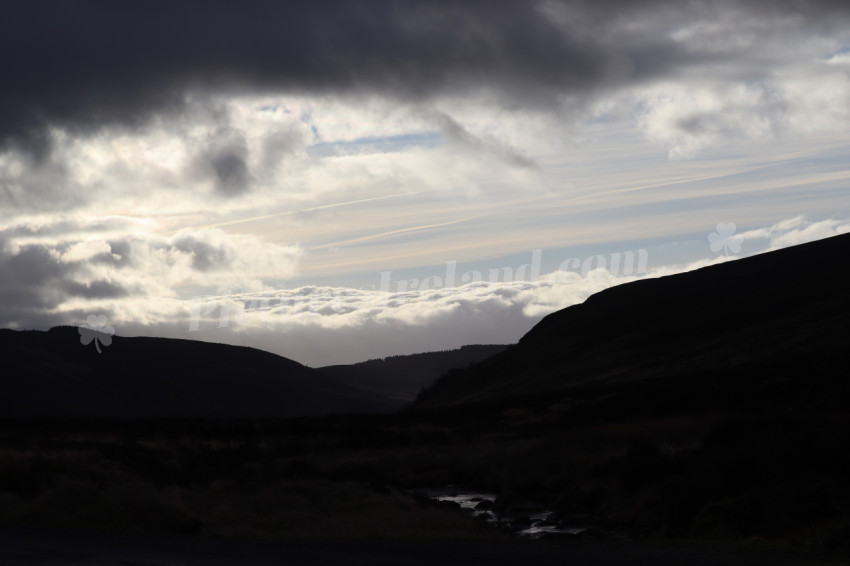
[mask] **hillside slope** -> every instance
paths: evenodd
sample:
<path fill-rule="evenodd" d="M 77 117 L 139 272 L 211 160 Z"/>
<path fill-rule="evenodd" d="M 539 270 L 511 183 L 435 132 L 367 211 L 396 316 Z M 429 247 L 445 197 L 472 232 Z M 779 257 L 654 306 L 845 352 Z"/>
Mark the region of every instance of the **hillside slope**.
<path fill-rule="evenodd" d="M 820 391 L 820 400 L 830 402 L 830 392 L 844 391 L 850 339 L 850 268 L 845 259 L 850 253 L 850 235 L 844 235 L 662 278 L 643 280 L 604 290 L 583 302 L 547 316 L 513 347 L 465 371 L 441 379 L 418 399 L 418 407 L 461 405 L 607 385 L 611 392 L 651 379 L 659 382 L 691 376 L 703 387 L 702 397 L 728 379 L 756 388 L 783 389 L 798 402 Z"/>
<path fill-rule="evenodd" d="M 98 353 L 93 344 L 82 346 L 76 327 L 56 327 L 47 332 L 0 330 L 0 417 L 167 418 L 250 418 L 319 415 L 337 412 L 371 412 L 388 410 L 389 406 L 374 395 L 368 395 L 288 359 L 256 349 L 196 341 L 142 337 L 114 337 L 111 345 Z"/>
<path fill-rule="evenodd" d="M 350 386 L 392 401 L 398 409 L 412 401 L 422 389 L 429 386 L 444 373 L 455 368 L 464 368 L 471 364 L 479 362 L 506 349 L 504 345 L 468 345 L 454 350 L 394 356 L 347 365 L 328 366 L 315 369 L 321 374 Z"/>

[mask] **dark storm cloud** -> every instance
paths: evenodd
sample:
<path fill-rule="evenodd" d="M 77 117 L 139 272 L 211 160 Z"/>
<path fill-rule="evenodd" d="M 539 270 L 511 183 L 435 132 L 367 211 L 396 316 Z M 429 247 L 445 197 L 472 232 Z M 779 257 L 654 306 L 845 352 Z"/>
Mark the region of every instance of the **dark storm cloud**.
<path fill-rule="evenodd" d="M 2 89 L 0 93 L 0 146 L 15 145 L 40 159 L 50 154 L 49 124 L 77 133 L 85 133 L 106 125 L 137 126 L 153 115 L 182 109 L 188 92 L 196 99 L 204 93 L 281 90 L 319 92 L 378 92 L 385 96 L 421 100 L 438 93 L 485 89 L 506 104 L 552 104 L 560 96 L 665 73 L 705 57 L 695 51 L 675 46 L 655 33 L 636 39 L 633 33 L 620 33 L 619 26 L 648 11 L 663 19 L 682 11 L 700 18 L 736 4 L 720 2 L 690 3 L 605 1 L 579 3 L 479 0 L 459 2 L 374 0 L 367 2 L 336 0 L 314 3 L 195 1 L 178 2 L 32 1 L 4 5 L 0 26 L 0 50 L 3 54 Z M 848 3 L 786 1 L 745 3 L 753 13 L 793 13 L 812 20 L 831 21 Z M 239 190 L 245 180 L 244 159 L 236 154 L 220 155 L 215 164 L 224 192 Z"/>
<path fill-rule="evenodd" d="M 536 168 L 537 164 L 531 159 L 512 148 L 500 143 L 496 140 L 491 138 L 480 138 L 473 135 L 453 118 L 443 113 L 434 113 L 434 120 L 440 127 L 448 141 L 467 147 L 481 153 L 492 155 L 504 162 L 520 168 Z"/>
<path fill-rule="evenodd" d="M 128 292 L 120 286 L 105 280 L 99 280 L 85 284 L 73 281 L 64 281 L 62 285 L 64 291 L 70 296 L 79 297 L 90 299 L 117 298 L 128 296 Z"/>
<path fill-rule="evenodd" d="M 0 327 L 23 321 L 34 327 L 71 296 L 89 299 L 112 299 L 128 296 L 128 291 L 119 284 L 103 279 L 86 282 L 75 281 L 75 277 L 85 270 L 85 263 L 77 261 L 62 261 L 60 254 L 66 246 L 49 246 L 41 244 L 29 244 L 15 248 L 8 245 L 4 234 L 0 232 Z M 113 253 L 122 246 L 113 246 Z"/>
<path fill-rule="evenodd" d="M 91 262 L 95 264 L 102 264 L 109 265 L 116 268 L 123 268 L 132 265 L 132 246 L 128 241 L 122 240 L 115 240 L 107 242 L 110 248 L 110 252 L 98 254 L 91 258 Z"/>
<path fill-rule="evenodd" d="M 193 269 L 203 272 L 218 269 L 222 269 L 227 268 L 230 264 L 232 259 L 229 250 L 221 246 L 201 240 L 193 236 L 190 235 L 176 238 L 173 243 L 173 248 L 191 256 L 191 265 Z"/>
<path fill-rule="evenodd" d="M 229 126 L 224 126 L 218 128 L 209 138 L 208 142 L 197 158 L 195 169 L 195 177 L 199 179 L 208 178 L 212 179 L 215 190 L 220 196 L 231 197 L 244 193 L 249 187 L 252 177 L 247 164 L 249 153 L 248 146 L 243 132 Z"/>
<path fill-rule="evenodd" d="M 2 276 L 0 283 L 14 282 L 16 286 L 23 289 L 37 287 L 55 281 L 63 279 L 69 271 L 69 267 L 60 262 L 55 252 L 47 247 L 39 245 L 28 245 L 20 248 L 17 252 L 11 253 L 6 250 L 0 258 L 0 266 L 2 266 Z"/>
<path fill-rule="evenodd" d="M 57 288 L 67 273 L 67 267 L 62 265 L 55 253 L 45 247 L 38 245 L 28 245 L 14 251 L 7 248 L 4 240 L 0 236 L 0 305 L 4 305 L 0 312 L 0 324 L 7 324 L 25 311 L 30 314 L 48 310 L 58 305 L 64 297 L 64 293 Z"/>

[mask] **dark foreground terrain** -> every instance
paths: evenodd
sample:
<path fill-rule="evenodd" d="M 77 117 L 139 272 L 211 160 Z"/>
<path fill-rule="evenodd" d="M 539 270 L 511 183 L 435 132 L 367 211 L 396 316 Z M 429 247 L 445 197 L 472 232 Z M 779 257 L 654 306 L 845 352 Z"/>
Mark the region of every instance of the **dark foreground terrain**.
<path fill-rule="evenodd" d="M 438 548 L 465 549 L 483 563 L 510 563 L 497 548 L 507 544 L 506 556 L 583 556 L 592 564 L 615 564 L 627 555 L 629 564 L 708 564 L 718 556 L 743 563 L 805 563 L 797 560 L 848 560 L 847 441 L 850 423 L 833 419 L 749 418 L 730 416 L 633 418 L 577 424 L 543 412 L 510 410 L 447 415 L 438 413 L 255 421 L 35 421 L 3 422 L 0 532 L 27 527 L 88 537 L 94 533 L 155 534 L 181 537 L 189 548 L 205 549 L 215 541 L 261 542 L 259 556 L 277 540 L 301 558 L 321 547 L 330 564 L 336 549 L 358 549 L 364 563 L 373 552 L 382 557 L 411 550 L 424 565 Z M 553 521 L 586 527 L 583 533 L 554 540 L 518 541 L 512 535 L 476 520 L 458 508 L 413 495 L 410 490 L 453 484 L 468 485 L 498 494 L 494 506 L 518 516 L 537 505 L 554 511 Z M 39 548 L 37 535 L 28 549 Z"/>
<path fill-rule="evenodd" d="M 237 419 L 164 418 L 156 419 L 17 418 L 0 421 L 0 550 L 0 564 L 109 563 L 114 539 L 124 562 L 148 564 L 182 563 L 185 553 L 198 553 L 198 563 L 301 563 L 516 564 L 522 562 L 596 564 L 745 564 L 850 563 L 850 295 L 846 290 L 849 235 L 680 275 L 613 288 L 548 317 L 517 345 L 468 368 L 449 372 L 402 412 L 382 414 L 291 418 Z M 476 505 L 510 517 L 510 524 L 496 528 L 453 506 L 416 493 L 447 486 L 494 495 Z M 514 534 L 544 509 L 548 526 L 562 532 L 537 541 L 517 540 Z M 138 536 L 173 542 L 162 555 Z M 263 387 L 280 387 L 270 377 L 252 374 Z M 310 382 L 310 399 L 321 399 Z M 15 538 L 22 528 L 37 533 Z"/>
<path fill-rule="evenodd" d="M 312 566 L 408 566 L 513 566 L 530 563 L 542 566 L 568 565 L 575 566 L 744 566 L 750 565 L 781 566 L 812 564 L 847 564 L 841 558 L 816 556 L 795 550 L 781 549 L 758 543 L 639 541 L 624 542 L 592 541 L 526 541 L 505 539 L 490 541 L 389 541 L 252 543 L 144 535 L 127 535 L 109 536 L 60 532 L 36 532 L 14 530 L 0 533 L 0 562 L 6 566 L 52 566 L 63 565 L 96 566 L 109 565 L 164 566 L 168 565 L 217 566 L 273 565 Z"/>

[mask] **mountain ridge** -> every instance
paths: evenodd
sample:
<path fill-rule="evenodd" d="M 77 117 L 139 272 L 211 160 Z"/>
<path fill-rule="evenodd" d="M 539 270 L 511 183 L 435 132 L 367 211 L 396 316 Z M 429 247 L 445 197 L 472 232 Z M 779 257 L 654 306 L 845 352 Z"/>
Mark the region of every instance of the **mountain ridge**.
<path fill-rule="evenodd" d="M 46 332 L 0 330 L 0 349 L 2 353 L 2 389 L 5 393 L 0 400 L 0 415 L 13 417 L 196 418 L 222 418 L 296 416 L 333 411 L 346 406 L 355 392 L 326 378 L 317 379 L 309 368 L 288 359 L 266 352 L 244 347 L 176 339 L 114 336 L 111 345 L 96 352 L 94 346 L 82 346 L 76 327 L 55 327 Z"/>
<path fill-rule="evenodd" d="M 564 389 L 590 383 L 626 381 L 708 371 L 723 371 L 761 363 L 771 366 L 771 356 L 783 356 L 791 365 L 799 365 L 798 353 L 829 359 L 830 364 L 840 364 L 837 353 L 848 347 L 850 300 L 845 288 L 850 277 L 850 268 L 838 260 L 850 253 L 850 235 L 843 235 L 664 277 L 641 280 L 606 289 L 577 304 L 544 317 L 515 346 L 465 371 L 441 378 L 418 399 L 417 407 L 465 404 Z"/>
<path fill-rule="evenodd" d="M 59 326 L 46 331 L 0 329 L 0 418 L 211 418 L 269 418 L 319 416 L 335 413 L 381 413 L 399 410 L 423 387 L 429 384 L 456 361 L 461 365 L 485 357 L 487 346 L 479 353 L 462 350 L 392 357 L 383 372 L 373 376 L 374 362 L 314 369 L 276 354 L 248 347 L 175 338 L 112 336 L 112 345 L 99 344 L 100 354 L 93 344 L 82 345 L 77 327 Z"/>
<path fill-rule="evenodd" d="M 473 344 L 450 350 L 436 351 L 374 359 L 353 364 L 328 366 L 316 368 L 319 373 L 338 380 L 351 386 L 384 395 L 399 401 L 399 407 L 414 400 L 423 387 L 428 386 L 443 373 L 454 368 L 462 368 L 496 354 L 509 347 L 505 345 L 481 345 Z"/>

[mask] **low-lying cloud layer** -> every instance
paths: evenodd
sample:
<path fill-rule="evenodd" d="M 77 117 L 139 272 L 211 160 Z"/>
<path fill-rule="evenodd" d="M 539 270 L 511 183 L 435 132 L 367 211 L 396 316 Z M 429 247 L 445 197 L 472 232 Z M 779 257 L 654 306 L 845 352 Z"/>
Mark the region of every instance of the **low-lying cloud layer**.
<path fill-rule="evenodd" d="M 272 264 L 295 259 L 298 250 L 282 249 L 253 253 L 255 242 L 245 240 L 238 249 L 231 248 L 212 234 L 183 233 L 172 239 L 143 238 L 57 245 L 32 244 L 4 252 L 0 295 L 23 307 L 13 313 L 15 325 L 22 328 L 61 323 L 79 324 L 91 313 L 104 314 L 120 335 L 148 334 L 251 345 L 312 365 L 353 362 L 372 357 L 453 348 L 470 342 L 470 337 L 481 343 L 514 343 L 547 313 L 584 301 L 590 295 L 611 286 L 646 277 L 658 277 L 736 258 L 736 254 L 712 253 L 706 239 L 705 258 L 685 265 L 654 266 L 650 256 L 645 271 L 639 262 L 597 268 L 599 261 L 564 260 L 561 270 L 537 276 L 529 271 L 458 272 L 455 286 L 428 288 L 446 283 L 436 275 L 429 281 L 389 281 L 362 289 L 310 286 L 287 289 L 274 288 L 261 282 Z M 812 223 L 799 216 L 770 227 L 733 234 L 728 238 L 748 255 L 850 232 L 850 221 L 830 220 Z M 209 291 L 210 277 L 229 290 L 225 294 Z M 183 297 L 173 290 L 183 289 Z M 98 266 L 97 276 L 91 266 Z"/>

